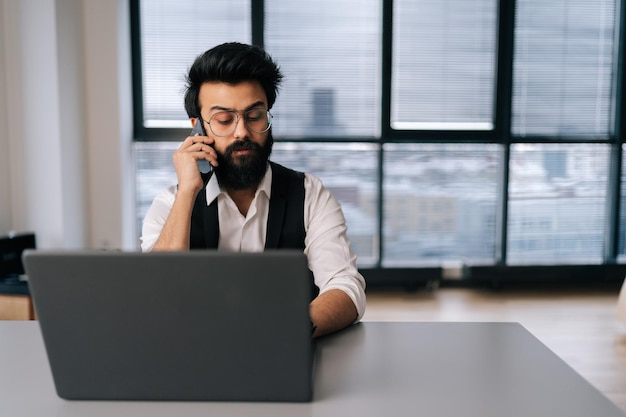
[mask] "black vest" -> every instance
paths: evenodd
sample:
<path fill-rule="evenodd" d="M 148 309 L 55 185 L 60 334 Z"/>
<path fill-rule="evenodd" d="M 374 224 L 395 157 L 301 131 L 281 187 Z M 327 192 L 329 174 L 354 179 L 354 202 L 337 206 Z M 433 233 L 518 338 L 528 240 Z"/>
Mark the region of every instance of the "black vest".
<path fill-rule="evenodd" d="M 295 249 L 304 250 L 305 246 L 304 209 L 304 174 L 270 162 L 272 173 L 271 193 L 268 216 L 265 249 Z M 219 240 L 219 224 L 217 199 L 207 206 L 205 187 L 198 194 L 192 211 L 190 237 L 190 249 L 217 249 Z M 311 300 L 318 296 L 319 290 L 314 282 L 313 274 L 311 272 Z M 206 185 L 212 171 L 205 180 Z"/>
<path fill-rule="evenodd" d="M 304 249 L 305 230 L 304 225 L 304 174 L 270 162 L 272 173 L 271 195 L 268 216 L 265 249 Z M 207 206 L 205 187 L 198 194 L 194 206 L 191 219 L 190 248 L 195 249 L 208 248 L 217 250 L 219 238 L 219 228 L 217 199 Z"/>

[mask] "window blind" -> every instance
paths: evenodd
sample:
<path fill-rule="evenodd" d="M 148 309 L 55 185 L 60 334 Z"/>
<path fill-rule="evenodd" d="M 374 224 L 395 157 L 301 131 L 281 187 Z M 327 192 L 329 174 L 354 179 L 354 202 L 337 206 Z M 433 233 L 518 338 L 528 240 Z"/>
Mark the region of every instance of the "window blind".
<path fill-rule="evenodd" d="M 601 262 L 603 254 L 607 200 L 609 160 L 609 144 L 534 143 L 530 144 L 515 144 L 511 146 L 509 195 L 508 242 L 508 263 L 513 264 L 576 264 Z"/>
<path fill-rule="evenodd" d="M 307 137 L 376 137 L 380 130 L 380 95 L 381 15 L 382 5 L 379 1 L 361 0 L 340 1 L 328 0 L 313 0 L 305 2 L 297 2 L 290 0 L 266 0 L 265 5 L 265 47 L 282 68 L 285 76 L 283 87 L 272 112 L 275 117 L 273 131 L 275 136 L 292 138 Z"/>
<path fill-rule="evenodd" d="M 585 0 L 517 0 L 516 5 L 516 21 L 514 51 L 514 78 L 512 104 L 512 134 L 524 137 L 537 135 L 551 137 L 607 138 L 612 132 L 611 100 L 613 95 L 613 82 L 615 23 L 616 4 L 614 0 L 589 1 Z"/>
<path fill-rule="evenodd" d="M 494 97 L 496 66 L 497 13 L 498 5 L 497 0 L 394 0 L 393 25 L 391 111 L 391 127 L 398 130 L 491 130 L 494 123 Z"/>
<path fill-rule="evenodd" d="M 184 107 L 183 99 L 186 73 L 196 57 L 217 44 L 229 41 L 251 42 L 251 31 L 250 0 L 236 0 L 217 2 L 209 2 L 198 0 L 152 0 L 140 2 L 143 104 L 144 127 L 189 127 L 189 122 Z"/>

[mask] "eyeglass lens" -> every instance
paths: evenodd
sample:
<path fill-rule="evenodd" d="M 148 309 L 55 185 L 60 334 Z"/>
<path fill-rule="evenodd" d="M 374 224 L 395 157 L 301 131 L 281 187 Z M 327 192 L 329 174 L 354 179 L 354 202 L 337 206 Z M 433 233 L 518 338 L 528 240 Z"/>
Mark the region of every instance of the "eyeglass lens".
<path fill-rule="evenodd" d="M 212 115 L 208 123 L 212 133 L 218 136 L 226 136 L 234 132 L 239 121 L 239 114 L 234 111 L 221 111 Z M 256 133 L 262 133 L 268 130 L 271 124 L 270 118 L 271 116 L 268 111 L 262 108 L 248 110 L 243 115 L 245 125 L 246 123 L 247 128 Z"/>

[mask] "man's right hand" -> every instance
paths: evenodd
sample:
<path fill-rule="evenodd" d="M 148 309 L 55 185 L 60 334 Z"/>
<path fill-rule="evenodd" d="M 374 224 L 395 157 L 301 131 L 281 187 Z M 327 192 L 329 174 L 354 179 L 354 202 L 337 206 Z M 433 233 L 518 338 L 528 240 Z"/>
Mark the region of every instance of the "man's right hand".
<path fill-rule="evenodd" d="M 217 153 L 213 147 L 214 139 L 196 134 L 197 135 L 187 137 L 173 155 L 173 159 L 178 181 L 178 191 L 191 192 L 197 194 L 202 188 L 204 184 L 198 168 L 197 161 L 201 159 L 207 160 L 213 166 L 218 166 Z"/>

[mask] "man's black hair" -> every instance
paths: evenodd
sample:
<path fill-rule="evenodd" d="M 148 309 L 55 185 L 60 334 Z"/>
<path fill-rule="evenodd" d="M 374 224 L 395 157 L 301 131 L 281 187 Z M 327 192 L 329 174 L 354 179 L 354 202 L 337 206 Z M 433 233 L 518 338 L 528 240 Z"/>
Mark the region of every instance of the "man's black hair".
<path fill-rule="evenodd" d="M 198 56 L 189 70 L 185 95 L 185 110 L 190 118 L 200 117 L 200 107 L 198 99 L 200 88 L 205 82 L 221 82 L 233 85 L 246 81 L 258 81 L 264 90 L 268 101 L 268 110 L 272 107 L 276 99 L 279 86 L 283 76 L 278 66 L 264 50 L 256 46 L 233 42 L 219 45 Z"/>

